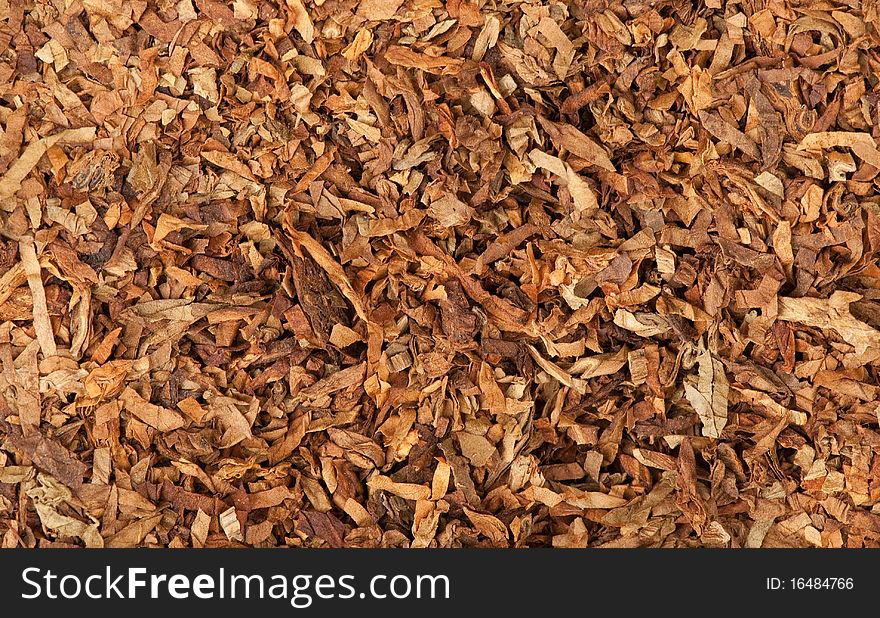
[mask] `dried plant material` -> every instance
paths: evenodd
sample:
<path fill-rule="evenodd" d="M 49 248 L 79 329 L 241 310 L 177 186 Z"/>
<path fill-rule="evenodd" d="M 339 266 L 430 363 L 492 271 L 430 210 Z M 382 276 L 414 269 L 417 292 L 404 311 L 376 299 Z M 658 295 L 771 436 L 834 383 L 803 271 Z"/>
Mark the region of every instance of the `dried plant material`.
<path fill-rule="evenodd" d="M 578 212 L 589 214 L 595 211 L 599 206 L 595 195 L 589 185 L 581 177 L 577 175 L 571 167 L 556 157 L 535 149 L 529 153 L 529 157 L 536 166 L 551 172 L 558 176 L 563 186 L 567 187 L 573 200 Z"/>
<path fill-rule="evenodd" d="M 32 433 L 26 436 L 22 434 L 21 429 L 5 420 L 11 412 L 2 400 L 0 400 L 0 413 L 5 418 L 0 418 L 0 427 L 8 437 L 13 446 L 18 450 L 28 456 L 39 470 L 46 472 L 66 486 L 72 489 L 77 489 L 81 486 L 83 477 L 88 467 L 78 459 L 67 449 L 56 442 L 52 441 L 37 433 Z"/>
<path fill-rule="evenodd" d="M 51 506 L 35 500 L 35 509 L 42 525 L 55 532 L 64 536 L 79 537 L 87 548 L 104 548 L 104 542 L 98 531 L 97 523 L 88 524 L 76 519 L 61 514 Z"/>
<path fill-rule="evenodd" d="M 48 149 L 58 143 L 90 142 L 95 136 L 96 132 L 95 127 L 83 127 L 78 129 L 68 129 L 47 137 L 40 138 L 29 143 L 18 158 L 7 168 L 0 180 L 0 199 L 7 199 L 14 195 L 21 187 L 24 179 L 33 169 Z M 4 204 L 3 210 L 12 210 Z"/>
<path fill-rule="evenodd" d="M 879 406 L 880 217 L 873 6 L 865 3 L 645 3 L 473 2 L 181 0 L 130 4 L 83 0 L 0 12 L 7 47 L 0 63 L 0 533 L 3 546 L 212 547 L 635 547 L 880 546 L 875 512 Z"/>
<path fill-rule="evenodd" d="M 728 421 L 728 383 L 722 362 L 714 357 L 708 349 L 701 348 L 696 358 L 696 362 L 698 370 L 695 380 L 685 380 L 684 385 L 685 393 L 692 406 L 699 416 L 702 427 L 702 435 L 711 438 L 720 438 L 722 432 Z"/>
<path fill-rule="evenodd" d="M 555 123 L 542 116 L 538 116 L 538 120 L 556 146 L 562 148 L 579 157 L 591 164 L 612 172 L 616 170 L 606 151 L 588 136 L 572 125 Z"/>
<path fill-rule="evenodd" d="M 497 518 L 491 515 L 479 513 L 465 507 L 464 511 L 468 518 L 479 532 L 489 538 L 495 546 L 505 546 L 509 535 L 508 528 Z"/>
<path fill-rule="evenodd" d="M 307 44 L 311 44 L 314 39 L 315 33 L 315 28 L 311 18 L 301 0 L 286 0 L 286 3 L 292 14 L 294 28 L 302 37 Z"/>
<path fill-rule="evenodd" d="M 448 75 L 457 73 L 463 63 L 462 59 L 445 56 L 433 56 L 413 51 L 408 48 L 392 44 L 384 54 L 384 60 L 390 63 L 421 70 L 436 75 Z"/>
<path fill-rule="evenodd" d="M 219 151 L 202 151 L 201 156 L 211 163 L 234 173 L 253 182 L 258 182 L 248 167 L 234 156 L 227 152 Z"/>
<path fill-rule="evenodd" d="M 451 472 L 451 468 L 448 463 L 440 458 L 434 472 L 431 487 L 431 500 L 439 500 L 445 496 L 448 490 Z"/>
<path fill-rule="evenodd" d="M 362 340 L 362 337 L 352 329 L 344 325 L 338 323 L 333 325 L 330 336 L 330 343 L 339 348 L 344 348 Z"/>
<path fill-rule="evenodd" d="M 373 518 L 369 513 L 362 505 L 352 498 L 348 498 L 343 506 L 343 511 L 353 519 L 358 526 L 365 527 L 370 526 L 374 524 Z"/>
<path fill-rule="evenodd" d="M 537 33 L 546 39 L 549 49 L 555 49 L 555 53 L 552 65 L 554 71 L 556 75 L 560 80 L 564 80 L 570 67 L 574 57 L 575 48 L 562 30 L 557 22 L 549 17 L 543 17 L 538 24 L 537 29 Z"/>
<path fill-rule="evenodd" d="M 585 356 L 575 361 L 568 369 L 571 374 L 577 375 L 582 379 L 587 379 L 607 375 L 612 375 L 618 372 L 627 363 L 628 355 L 628 350 L 624 347 L 620 351 L 613 353 L 600 354 L 589 356 Z"/>
<path fill-rule="evenodd" d="M 192 534 L 195 547 L 204 547 L 210 530 L 210 525 L 211 517 L 199 508 L 197 511 L 190 529 L 191 534 Z"/>
<path fill-rule="evenodd" d="M 391 19 L 403 4 L 403 0 L 361 0 L 358 5 L 358 9 L 357 14 L 368 20 L 375 21 L 381 21 Z"/>
<path fill-rule="evenodd" d="M 623 309 L 618 309 L 614 315 L 614 323 L 620 327 L 633 332 L 643 337 L 653 337 L 668 331 L 670 327 L 669 323 L 661 316 L 647 313 L 635 314 Z"/>
<path fill-rule="evenodd" d="M 365 370 L 364 364 L 349 367 L 331 375 L 300 391 L 299 396 L 310 402 L 321 400 L 329 395 L 363 382 Z"/>
<path fill-rule="evenodd" d="M 798 150 L 815 150 L 839 147 L 849 147 L 860 158 L 880 170 L 880 153 L 873 138 L 868 133 L 858 132 L 833 131 L 827 132 L 810 133 L 801 140 L 798 146 Z"/>
<path fill-rule="evenodd" d="M 162 512 L 140 519 L 136 519 L 109 538 L 105 540 L 105 547 L 112 548 L 125 548 L 136 547 L 142 544 L 147 536 L 156 528 L 163 516 Z"/>
<path fill-rule="evenodd" d="M 745 134 L 716 114 L 712 112 L 700 111 L 699 116 L 702 123 L 706 130 L 722 142 L 730 144 L 738 148 L 747 155 L 756 160 L 760 158 L 760 153 L 757 144 Z"/>
<path fill-rule="evenodd" d="M 430 488 L 419 485 L 410 483 L 398 483 L 385 476 L 377 475 L 368 480 L 368 486 L 375 491 L 384 491 L 408 500 L 427 500 L 430 496 Z"/>
<path fill-rule="evenodd" d="M 572 377 L 569 373 L 550 361 L 542 357 L 534 347 L 529 346 L 529 352 L 539 366 L 551 376 L 564 385 L 574 389 L 581 393 L 585 392 L 585 385 L 581 379 Z"/>
<path fill-rule="evenodd" d="M 44 287 L 42 281 L 42 268 L 37 258 L 34 245 L 33 238 L 25 235 L 19 242 L 19 250 L 21 257 L 21 262 L 30 289 L 33 306 L 33 325 L 44 357 L 50 357 L 55 355 L 57 351 L 53 330 L 49 315 Z"/>
<path fill-rule="evenodd" d="M 608 509 L 620 507 L 627 504 L 627 500 L 623 498 L 609 495 L 601 492 L 572 492 L 575 494 L 564 499 L 566 503 L 578 508 L 589 509 Z"/>
<path fill-rule="evenodd" d="M 352 304 L 359 318 L 367 322 L 368 320 L 359 296 L 352 287 L 344 271 L 323 246 L 318 243 L 309 235 L 286 226 L 293 240 L 308 251 L 310 255 L 327 273 L 334 284 Z"/>
<path fill-rule="evenodd" d="M 17 291 L 19 287 L 27 281 L 27 274 L 22 263 L 16 263 L 5 273 L 0 278 L 0 305 L 4 305 L 8 299 Z"/>
<path fill-rule="evenodd" d="M 370 48 L 373 41 L 373 35 L 370 29 L 359 30 L 353 41 L 342 51 L 342 55 L 350 61 L 354 61 Z"/>
<path fill-rule="evenodd" d="M 142 398 L 137 392 L 129 387 L 119 396 L 127 411 L 148 425 L 160 431 L 171 431 L 185 425 L 183 418 L 172 410 L 150 403 Z"/>
<path fill-rule="evenodd" d="M 208 393 L 206 396 L 209 406 L 208 410 L 212 418 L 216 418 L 224 430 L 219 442 L 222 448 L 230 447 L 252 436 L 251 426 L 254 421 L 257 411 L 257 403 L 254 399 L 248 404 L 229 397 L 215 395 Z M 240 408 L 248 405 L 248 412 L 243 412 Z"/>
<path fill-rule="evenodd" d="M 236 512 L 235 507 L 231 507 L 218 515 L 219 517 L 220 525 L 228 540 L 243 542 L 244 540 L 241 529 L 241 525 L 238 519 Z"/>
<path fill-rule="evenodd" d="M 483 436 L 470 433 L 465 431 L 458 434 L 458 440 L 462 455 L 475 467 L 485 467 L 496 452 L 495 446 L 487 439 Z"/>
<path fill-rule="evenodd" d="M 867 363 L 880 358 L 880 331 L 852 316 L 850 309 L 850 304 L 861 299 L 861 295 L 851 292 L 835 291 L 829 299 L 780 297 L 778 319 L 799 323 L 821 329 L 829 329 L 835 331 L 845 343 L 853 347 L 860 362 Z"/>
<path fill-rule="evenodd" d="M 776 176 L 769 172 L 764 171 L 755 178 L 755 182 L 769 192 L 778 197 L 784 198 L 784 186 L 781 180 Z"/>

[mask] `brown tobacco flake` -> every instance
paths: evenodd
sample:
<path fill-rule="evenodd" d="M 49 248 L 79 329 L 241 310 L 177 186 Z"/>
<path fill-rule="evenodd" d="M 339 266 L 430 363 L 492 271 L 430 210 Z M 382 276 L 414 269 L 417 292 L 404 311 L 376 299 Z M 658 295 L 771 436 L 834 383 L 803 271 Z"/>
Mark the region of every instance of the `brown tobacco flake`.
<path fill-rule="evenodd" d="M 494 546 L 505 546 L 509 537 L 509 532 L 507 528 L 498 518 L 491 515 L 479 513 L 466 508 L 465 507 L 464 512 L 477 530 L 491 540 Z"/>
<path fill-rule="evenodd" d="M 715 137 L 724 142 L 732 145 L 738 148 L 755 160 L 760 159 L 760 153 L 758 147 L 752 139 L 715 113 L 702 111 L 698 114 L 704 127 Z"/>
<path fill-rule="evenodd" d="M 829 299 L 805 298 L 792 298 L 780 297 L 778 319 L 807 325 L 822 329 L 829 329 L 834 331 L 849 345 L 853 347 L 860 362 L 869 362 L 880 357 L 880 331 L 852 316 L 849 308 L 851 303 L 862 297 L 858 294 L 836 290 Z"/>
<path fill-rule="evenodd" d="M 19 241 L 19 251 L 24 271 L 27 277 L 27 281 L 30 288 L 33 305 L 33 325 L 44 357 L 50 357 L 55 355 L 57 351 L 52 325 L 50 321 L 46 298 L 45 290 L 42 280 L 42 268 L 36 257 L 33 238 L 25 237 Z"/>
<path fill-rule="evenodd" d="M 39 434 L 22 435 L 21 430 L 8 422 L 6 419 L 0 418 L 0 427 L 9 438 L 12 446 L 30 458 L 38 469 L 43 470 L 71 489 L 76 489 L 81 486 L 83 478 L 89 467 L 74 456 L 67 448 Z M 6 407 L 3 403 L 0 407 Z"/>
<path fill-rule="evenodd" d="M 148 425 L 164 432 L 170 431 L 184 426 L 184 420 L 177 412 L 150 403 L 142 398 L 137 392 L 129 387 L 119 396 L 127 411 Z"/>
<path fill-rule="evenodd" d="M 398 65 L 413 68 L 432 73 L 441 75 L 458 73 L 463 62 L 461 59 L 449 57 L 435 57 L 413 51 L 405 47 L 397 45 L 393 45 L 388 48 L 384 55 L 384 61 Z"/>
<path fill-rule="evenodd" d="M 455 279 L 445 283 L 446 298 L 441 300 L 439 304 L 441 314 L 441 326 L 446 336 L 453 342 L 466 343 L 471 341 L 477 328 L 478 320 L 477 316 L 471 311 L 470 306 L 462 290 L 462 286 Z"/>
<path fill-rule="evenodd" d="M 696 361 L 698 369 L 696 380 L 685 380 L 684 387 L 686 396 L 699 416 L 702 426 L 702 435 L 711 438 L 721 438 L 721 433 L 728 421 L 728 382 L 724 372 L 724 367 L 720 360 L 714 357 L 709 350 L 702 348 L 697 355 Z"/>
<path fill-rule="evenodd" d="M 569 124 L 557 124 L 539 115 L 538 120 L 556 146 L 564 149 L 592 164 L 612 172 L 616 171 L 614 166 L 604 149 L 577 128 Z"/>
<path fill-rule="evenodd" d="M 805 136 L 798 145 L 798 150 L 807 150 L 824 149 L 836 147 L 849 147 L 859 157 L 876 168 L 880 169 L 880 152 L 877 148 L 875 140 L 868 133 L 858 132 L 833 131 L 827 132 L 811 133 Z"/>
<path fill-rule="evenodd" d="M 346 326 L 349 321 L 347 313 L 348 307 L 344 298 L 331 282 L 325 272 L 309 257 L 301 258 L 294 256 L 292 260 L 292 275 L 300 305 L 308 317 L 314 331 L 323 341 L 328 340 L 334 328 L 338 325 Z"/>

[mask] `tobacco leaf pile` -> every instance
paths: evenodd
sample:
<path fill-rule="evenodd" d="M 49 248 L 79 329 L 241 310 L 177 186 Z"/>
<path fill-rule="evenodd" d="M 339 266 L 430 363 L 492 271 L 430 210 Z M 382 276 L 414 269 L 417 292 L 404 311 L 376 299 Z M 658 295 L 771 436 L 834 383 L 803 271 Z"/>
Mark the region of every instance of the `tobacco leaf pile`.
<path fill-rule="evenodd" d="M 0 0 L 0 547 L 131 546 L 552 547 L 880 546 L 880 379 L 880 201 L 879 197 L 880 7 L 875 0 L 523 1 L 468 0 Z"/>

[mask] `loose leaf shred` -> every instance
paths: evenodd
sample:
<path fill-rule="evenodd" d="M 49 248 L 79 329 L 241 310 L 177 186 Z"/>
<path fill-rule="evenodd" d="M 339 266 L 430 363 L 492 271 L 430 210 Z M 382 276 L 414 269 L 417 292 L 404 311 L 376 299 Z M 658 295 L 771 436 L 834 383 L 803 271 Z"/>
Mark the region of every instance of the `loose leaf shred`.
<path fill-rule="evenodd" d="M 605 1 L 225 0 L 0 2 L 0 547 L 275 547 L 585 547 L 880 546 L 880 268 L 878 12 L 874 2 Z"/>

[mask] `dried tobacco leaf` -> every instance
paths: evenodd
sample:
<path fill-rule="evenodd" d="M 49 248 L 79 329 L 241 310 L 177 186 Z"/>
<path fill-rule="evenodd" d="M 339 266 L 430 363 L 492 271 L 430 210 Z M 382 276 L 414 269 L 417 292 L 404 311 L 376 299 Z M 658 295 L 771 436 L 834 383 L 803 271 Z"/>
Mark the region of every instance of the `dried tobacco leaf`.
<path fill-rule="evenodd" d="M 707 349 L 701 346 L 696 357 L 696 362 L 698 369 L 696 379 L 685 380 L 684 385 L 685 395 L 699 416 L 702 426 L 701 432 L 703 436 L 711 438 L 720 438 L 722 432 L 728 421 L 728 383 L 725 373 L 723 363 Z"/>

